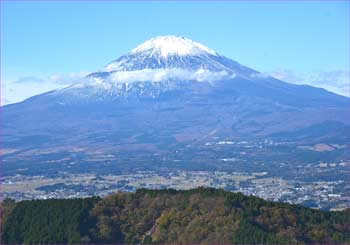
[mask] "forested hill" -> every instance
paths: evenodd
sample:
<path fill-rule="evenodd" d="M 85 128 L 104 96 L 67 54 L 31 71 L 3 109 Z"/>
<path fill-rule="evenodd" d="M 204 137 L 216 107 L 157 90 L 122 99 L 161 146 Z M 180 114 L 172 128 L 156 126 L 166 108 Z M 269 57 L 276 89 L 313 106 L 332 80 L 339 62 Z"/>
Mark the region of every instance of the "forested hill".
<path fill-rule="evenodd" d="M 199 188 L 185 191 L 165 190 L 151 190 L 141 189 L 134 193 L 120 193 L 111 195 L 102 199 L 97 197 L 82 199 L 69 199 L 61 200 L 55 199 L 14 202 L 10 200 L 2 201 L 2 225 L 1 244 L 62 244 L 73 243 L 77 244 L 88 243 L 139 244 L 252 244 L 260 243 L 278 244 L 350 244 L 350 210 L 339 212 L 329 212 L 311 209 L 299 206 L 266 201 L 260 198 L 209 188 Z"/>

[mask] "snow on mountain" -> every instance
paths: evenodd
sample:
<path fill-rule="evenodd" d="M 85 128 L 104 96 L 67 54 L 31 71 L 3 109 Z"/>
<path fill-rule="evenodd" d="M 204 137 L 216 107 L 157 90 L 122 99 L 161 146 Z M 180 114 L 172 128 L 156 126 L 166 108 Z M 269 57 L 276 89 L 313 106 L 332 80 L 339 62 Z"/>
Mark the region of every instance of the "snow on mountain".
<path fill-rule="evenodd" d="M 160 55 L 166 59 L 169 55 L 177 55 L 181 56 L 188 55 L 195 55 L 208 53 L 214 55 L 218 55 L 215 51 L 199 43 L 193 41 L 189 39 L 182 37 L 172 36 L 160 36 L 149 40 L 143 43 L 131 51 L 132 54 L 136 54 L 145 52 L 149 52 L 153 55 Z"/>
<path fill-rule="evenodd" d="M 143 43 L 131 51 L 127 54 L 122 56 L 105 66 L 100 72 L 111 72 L 130 71 L 150 69 L 173 69 L 171 68 L 183 69 L 193 71 L 201 70 L 216 71 L 214 72 L 225 71 L 231 73 L 241 72 L 243 66 L 223 56 L 203 45 L 186 38 L 174 36 L 162 36 L 153 38 Z"/>

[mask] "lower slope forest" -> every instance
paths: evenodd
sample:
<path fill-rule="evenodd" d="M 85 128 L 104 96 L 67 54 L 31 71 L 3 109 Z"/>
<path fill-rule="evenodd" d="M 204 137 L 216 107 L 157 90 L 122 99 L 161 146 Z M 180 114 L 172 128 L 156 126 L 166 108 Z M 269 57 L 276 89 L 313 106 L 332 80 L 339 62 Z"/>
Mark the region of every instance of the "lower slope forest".
<path fill-rule="evenodd" d="M 15 202 L 9 199 L 4 200 L 1 204 L 1 244 L 81 244 L 85 243 L 142 244 L 290 244 L 350 244 L 350 210 L 334 212 L 322 211 L 284 203 L 271 202 L 252 196 L 245 196 L 240 193 L 233 193 L 211 188 L 199 188 L 180 192 L 172 189 L 158 190 L 139 189 L 134 193 L 118 193 L 110 195 L 104 198 L 94 197 L 82 199 L 61 199 L 35 200 Z"/>

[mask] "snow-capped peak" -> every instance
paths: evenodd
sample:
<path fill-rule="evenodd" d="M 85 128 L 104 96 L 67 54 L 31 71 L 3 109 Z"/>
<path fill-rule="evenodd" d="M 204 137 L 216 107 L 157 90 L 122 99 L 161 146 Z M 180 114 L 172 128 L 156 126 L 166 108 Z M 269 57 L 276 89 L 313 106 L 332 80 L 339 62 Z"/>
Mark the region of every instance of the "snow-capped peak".
<path fill-rule="evenodd" d="M 131 51 L 115 60 L 110 63 L 101 70 L 103 72 L 110 72 L 131 71 L 147 69 L 166 69 L 179 68 L 189 70 L 205 69 L 215 71 L 224 71 L 222 70 L 230 71 L 231 69 L 221 62 L 224 57 L 220 55 L 213 50 L 201 44 L 184 37 L 182 37 L 167 35 L 169 36 L 161 36 L 153 38 L 145 42 L 133 49 Z"/>
<path fill-rule="evenodd" d="M 142 52 L 151 52 L 151 55 L 157 54 L 162 56 L 162 57 L 166 58 L 170 55 L 177 55 L 181 56 L 188 55 L 196 55 L 206 53 L 213 55 L 218 55 L 215 51 L 199 43 L 193 41 L 187 38 L 170 35 L 165 36 L 159 36 L 146 41 L 132 50 L 131 51 L 132 54 L 136 54 Z"/>
<path fill-rule="evenodd" d="M 113 61 L 103 68 L 98 72 L 90 74 L 89 77 L 101 78 L 105 81 L 121 82 L 128 83 L 132 82 L 149 81 L 183 80 L 200 81 L 206 81 L 211 82 L 224 79 L 231 79 L 237 75 L 247 76 L 253 72 L 252 70 L 243 66 L 236 62 L 221 55 L 201 44 L 193 41 L 187 38 L 169 35 L 167 36 L 161 36 L 153 38 L 143 43 L 126 54 Z"/>
<path fill-rule="evenodd" d="M 248 77 L 257 72 L 221 55 L 201 44 L 193 41 L 187 38 L 174 36 L 159 36 L 143 43 L 126 54 L 113 61 L 99 71 L 90 74 L 79 83 L 56 92 L 65 94 L 69 97 L 72 94 L 84 97 L 92 97 L 100 99 L 107 97 L 113 98 L 121 96 L 128 96 L 132 94 L 139 96 L 157 96 L 164 92 L 179 88 L 194 82 L 199 83 L 215 84 L 218 81 L 235 79 L 237 77 Z"/>

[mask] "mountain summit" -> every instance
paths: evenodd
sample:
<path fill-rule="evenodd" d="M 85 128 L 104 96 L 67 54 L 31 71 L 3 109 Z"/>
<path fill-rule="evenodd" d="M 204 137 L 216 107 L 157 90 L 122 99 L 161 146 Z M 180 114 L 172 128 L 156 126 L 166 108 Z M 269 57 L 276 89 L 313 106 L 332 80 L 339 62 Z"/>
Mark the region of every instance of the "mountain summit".
<path fill-rule="evenodd" d="M 213 50 L 199 43 L 183 37 L 171 36 L 160 36 L 146 41 L 130 51 L 128 54 L 122 56 L 110 63 L 101 70 L 101 72 L 107 72 L 138 71 L 148 69 L 180 69 L 190 71 L 196 71 L 201 70 L 218 72 L 220 71 L 224 71 L 229 74 L 243 72 L 243 70 L 248 71 L 243 66 L 219 54 Z M 254 72 L 250 69 L 247 69 L 251 72 Z M 164 70 L 161 72 L 169 72 Z"/>
<path fill-rule="evenodd" d="M 171 55 L 176 55 L 181 56 L 190 55 L 205 54 L 218 55 L 215 51 L 199 43 L 193 41 L 184 37 L 181 37 L 169 35 L 167 36 L 160 36 L 151 39 L 143 43 L 131 51 L 131 53 L 136 55 L 142 53 L 147 52 L 153 55 L 161 56 L 165 58 Z"/>

